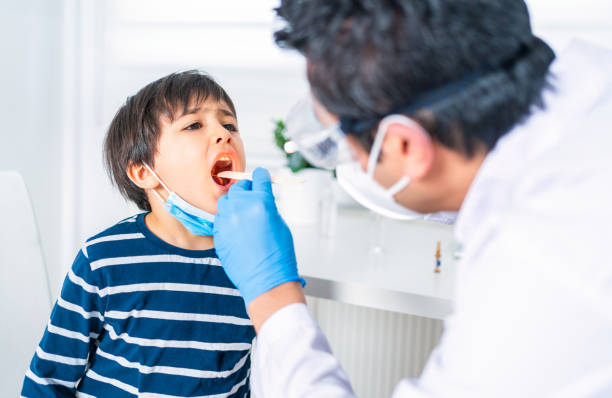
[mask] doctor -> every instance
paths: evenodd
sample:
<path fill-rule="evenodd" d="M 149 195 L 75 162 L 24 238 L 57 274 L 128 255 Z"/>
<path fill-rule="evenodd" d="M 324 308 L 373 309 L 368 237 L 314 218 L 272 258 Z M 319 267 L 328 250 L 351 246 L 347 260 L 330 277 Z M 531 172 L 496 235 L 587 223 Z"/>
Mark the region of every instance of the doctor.
<path fill-rule="evenodd" d="M 349 165 L 338 168 L 353 188 L 379 194 L 379 210 L 389 213 L 412 210 L 424 213 L 459 211 L 455 235 L 464 248 L 455 288 L 454 313 L 445 320 L 445 332 L 419 380 L 400 380 L 392 397 L 612 397 L 612 386 L 612 186 L 612 54 L 585 43 L 575 43 L 556 58 L 549 46 L 532 34 L 525 4 L 517 0 L 352 0 L 284 0 L 277 12 L 287 23 L 275 36 L 280 45 L 297 49 L 305 56 L 316 116 L 326 125 L 320 131 L 292 132 L 293 139 L 312 160 L 326 167 L 339 165 L 349 153 L 361 166 L 357 172 Z M 290 232 L 276 210 L 267 171 L 258 168 L 252 182 L 238 182 L 219 200 L 214 239 L 223 268 L 242 293 L 258 335 L 253 371 L 256 398 L 327 397 L 354 397 L 350 382 L 306 306 Z"/>

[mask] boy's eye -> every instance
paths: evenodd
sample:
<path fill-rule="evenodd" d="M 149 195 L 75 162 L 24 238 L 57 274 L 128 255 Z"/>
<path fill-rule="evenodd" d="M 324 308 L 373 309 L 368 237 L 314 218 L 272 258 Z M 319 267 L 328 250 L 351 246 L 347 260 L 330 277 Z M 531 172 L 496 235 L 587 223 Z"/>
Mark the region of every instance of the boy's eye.
<path fill-rule="evenodd" d="M 237 130 L 236 126 L 233 124 L 225 124 L 224 127 L 225 128 L 229 131 L 234 132 L 238 131 Z"/>
<path fill-rule="evenodd" d="M 197 122 L 195 122 L 186 127 L 185 130 L 197 130 L 201 128 L 202 127 L 201 123 Z"/>

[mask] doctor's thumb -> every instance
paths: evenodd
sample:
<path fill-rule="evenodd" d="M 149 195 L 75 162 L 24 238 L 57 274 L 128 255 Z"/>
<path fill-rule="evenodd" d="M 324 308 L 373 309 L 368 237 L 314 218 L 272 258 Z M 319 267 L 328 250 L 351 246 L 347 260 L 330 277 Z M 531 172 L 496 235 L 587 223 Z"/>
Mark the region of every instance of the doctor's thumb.
<path fill-rule="evenodd" d="M 257 167 L 253 172 L 252 177 L 252 190 L 254 191 L 272 193 L 271 181 L 271 177 L 269 172 L 266 168 Z"/>

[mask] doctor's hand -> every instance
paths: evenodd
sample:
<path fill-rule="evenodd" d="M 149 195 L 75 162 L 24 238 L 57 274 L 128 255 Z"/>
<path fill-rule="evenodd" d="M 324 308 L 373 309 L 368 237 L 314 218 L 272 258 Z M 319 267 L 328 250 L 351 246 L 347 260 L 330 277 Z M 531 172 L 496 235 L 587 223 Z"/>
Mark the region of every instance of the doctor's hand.
<path fill-rule="evenodd" d="M 228 194 L 218 200 L 213 233 L 216 252 L 227 275 L 241 293 L 251 313 L 250 305 L 253 300 L 274 289 L 268 296 L 257 301 L 270 303 L 269 299 L 289 287 L 276 288 L 288 282 L 300 282 L 303 286 L 304 282 L 299 276 L 291 232 L 278 212 L 272 191 L 269 171 L 258 167 L 253 173 L 253 181 L 245 180 L 238 181 L 229 189 Z M 303 297 L 300 286 L 299 295 Z"/>

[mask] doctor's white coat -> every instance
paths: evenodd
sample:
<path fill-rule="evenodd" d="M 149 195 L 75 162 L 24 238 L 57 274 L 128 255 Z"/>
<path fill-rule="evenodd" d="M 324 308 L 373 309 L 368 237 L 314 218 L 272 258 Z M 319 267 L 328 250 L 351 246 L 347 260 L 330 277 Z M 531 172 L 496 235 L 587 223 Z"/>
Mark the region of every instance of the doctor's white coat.
<path fill-rule="evenodd" d="M 538 111 L 500 140 L 487 157 L 475 179 L 460 210 L 455 229 L 457 238 L 464 248 L 464 255 L 459 265 L 453 314 L 445 320 L 445 330 L 439 346 L 433 352 L 420 379 L 399 381 L 393 398 L 427 397 L 612 397 L 612 124 L 612 52 L 575 41 L 552 65 L 554 89 L 545 95 L 546 111 Z M 331 397 L 354 397 L 349 380 L 330 350 L 325 338 L 305 305 L 295 304 L 276 312 L 263 326 L 259 334 L 253 369 L 254 394 L 258 398 Z"/>

